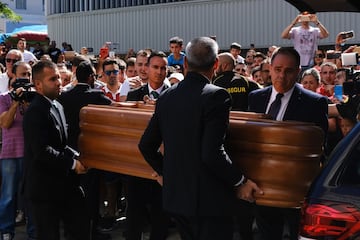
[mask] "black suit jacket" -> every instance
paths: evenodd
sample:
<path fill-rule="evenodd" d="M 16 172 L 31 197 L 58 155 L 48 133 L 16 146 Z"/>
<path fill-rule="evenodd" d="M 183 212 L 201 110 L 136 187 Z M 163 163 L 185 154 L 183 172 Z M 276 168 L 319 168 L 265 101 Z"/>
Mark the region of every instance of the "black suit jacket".
<path fill-rule="evenodd" d="M 235 184 L 241 180 L 242 173 L 234 168 L 224 149 L 225 133 L 229 124 L 229 113 L 231 105 L 231 97 L 225 89 L 212 85 L 203 75 L 193 72 L 189 72 L 183 81 L 171 87 L 166 91 L 162 93 L 157 101 L 154 114 L 139 143 L 139 147 L 146 161 L 159 173 L 163 175 L 163 205 L 165 210 L 185 216 L 219 216 L 232 215 L 236 198 L 233 189 Z M 158 150 L 162 141 L 164 145 L 164 157 Z"/>
<path fill-rule="evenodd" d="M 79 115 L 81 108 L 90 104 L 106 105 L 110 105 L 112 101 L 107 97 L 105 96 L 103 91 L 96 89 L 92 89 L 88 84 L 82 83 L 78 83 L 75 87 L 66 92 L 64 92 L 58 97 L 58 101 L 63 105 L 66 118 L 68 125 L 68 145 L 77 150 L 78 150 L 78 137 L 80 133 L 79 120 Z"/>
<path fill-rule="evenodd" d="M 292 120 L 297 121 L 308 122 L 313 123 L 322 128 L 326 135 L 328 128 L 328 108 L 327 99 L 323 96 L 310 91 L 305 89 L 298 84 L 296 84 L 293 92 L 290 98 L 287 108 L 286 108 L 283 120 Z M 270 86 L 265 88 L 253 91 L 249 95 L 249 111 L 260 113 L 265 113 L 271 94 L 272 90 L 272 86 Z"/>
<path fill-rule="evenodd" d="M 66 145 L 66 140 L 61 135 L 60 124 L 58 118 L 51 109 L 51 103 L 43 95 L 36 94 L 25 114 L 23 120 L 24 139 L 25 149 L 25 182 L 24 184 L 25 196 L 34 201 L 51 201 L 58 202 L 62 200 L 70 189 L 78 188 L 72 180 L 68 177 L 73 164 L 72 156 L 65 154 L 64 149 Z"/>
<path fill-rule="evenodd" d="M 149 92 L 148 83 L 146 84 L 141 86 L 135 89 L 128 92 L 126 101 L 143 101 L 143 99 L 145 95 L 149 95 Z M 163 91 L 167 89 L 169 87 L 165 84 L 162 90 Z"/>

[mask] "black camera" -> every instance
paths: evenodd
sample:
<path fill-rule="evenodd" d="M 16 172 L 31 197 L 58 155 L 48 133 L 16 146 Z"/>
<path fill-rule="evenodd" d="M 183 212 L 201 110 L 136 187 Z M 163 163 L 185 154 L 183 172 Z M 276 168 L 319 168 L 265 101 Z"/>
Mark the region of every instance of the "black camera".
<path fill-rule="evenodd" d="M 343 84 L 343 93 L 346 95 L 352 96 L 355 95 L 360 95 L 360 71 L 355 71 L 351 69 L 347 72 L 347 76 L 346 80 Z"/>
<path fill-rule="evenodd" d="M 342 40 L 346 40 L 354 37 L 354 31 L 352 30 L 350 31 L 341 33 L 341 36 Z"/>
<path fill-rule="evenodd" d="M 16 101 L 25 102 L 31 102 L 35 95 L 35 91 L 32 91 L 31 87 L 35 86 L 30 82 L 30 80 L 26 78 L 16 78 L 14 82 L 11 85 L 13 89 L 10 93 L 11 98 Z M 24 90 L 19 94 L 15 93 L 18 88 L 23 88 Z"/>
<path fill-rule="evenodd" d="M 326 58 L 329 59 L 339 59 L 341 57 L 341 53 L 337 52 L 333 52 L 331 53 L 327 53 Z"/>

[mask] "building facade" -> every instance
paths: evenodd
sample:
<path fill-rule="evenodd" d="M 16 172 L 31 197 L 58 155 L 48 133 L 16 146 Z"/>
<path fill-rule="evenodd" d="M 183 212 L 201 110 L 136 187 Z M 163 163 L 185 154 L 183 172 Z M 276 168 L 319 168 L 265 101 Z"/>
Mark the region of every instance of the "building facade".
<path fill-rule="evenodd" d="M 101 47 L 105 42 L 111 42 L 118 47 L 114 50 L 119 53 L 125 53 L 131 48 L 136 51 L 145 48 L 168 51 L 168 39 L 173 36 L 179 36 L 184 39 L 184 44 L 195 37 L 215 35 L 221 49 L 227 49 L 232 42 L 238 42 L 245 48 L 249 48 L 252 43 L 257 48 L 265 48 L 271 45 L 286 46 L 292 46 L 291 40 L 281 39 L 280 35 L 284 28 L 299 14 L 298 10 L 284 0 L 189 0 L 185 1 L 167 0 L 46 0 L 48 31 L 50 38 L 60 43 L 65 41 L 72 44 L 75 50 L 79 51 L 81 47 L 85 46 L 94 48 L 94 54 L 98 54 Z M 337 34 L 342 31 L 354 30 L 355 34 L 360 32 L 360 13 L 339 13 L 318 13 L 318 17 L 330 32 L 330 36 L 320 41 L 319 45 L 333 45 Z M 356 37 L 349 41 L 349 43 L 357 43 Z"/>
<path fill-rule="evenodd" d="M 6 19 L 0 18 L 0 33 L 7 33 L 11 32 L 15 29 L 23 26 L 34 25 L 46 25 L 45 8 L 45 0 L 2 0 L 1 2 L 8 5 L 8 7 L 14 11 L 18 15 L 22 16 L 22 20 L 18 23 L 10 21 Z"/>

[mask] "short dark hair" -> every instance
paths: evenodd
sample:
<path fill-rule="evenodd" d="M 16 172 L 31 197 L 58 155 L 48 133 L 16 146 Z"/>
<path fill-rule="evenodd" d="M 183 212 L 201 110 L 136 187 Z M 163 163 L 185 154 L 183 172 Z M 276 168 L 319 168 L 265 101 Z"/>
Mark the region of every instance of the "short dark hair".
<path fill-rule="evenodd" d="M 251 74 L 252 76 L 257 72 L 261 71 L 260 66 L 257 66 L 255 67 L 251 70 Z"/>
<path fill-rule="evenodd" d="M 169 43 L 172 44 L 174 43 L 179 45 L 182 46 L 183 44 L 183 39 L 179 38 L 181 37 L 176 36 L 171 38 L 170 37 Z"/>
<path fill-rule="evenodd" d="M 167 58 L 167 56 L 164 52 L 160 51 L 153 51 L 148 58 L 147 63 L 148 65 L 150 62 L 151 58 L 156 57 Z"/>
<path fill-rule="evenodd" d="M 117 63 L 117 65 L 118 65 L 120 70 L 125 70 L 127 65 L 125 61 L 121 59 L 116 59 Z"/>
<path fill-rule="evenodd" d="M 33 80 L 37 80 L 41 79 L 42 80 L 45 67 L 46 68 L 57 69 L 57 65 L 53 62 L 48 60 L 40 60 L 32 66 L 32 72 Z"/>
<path fill-rule="evenodd" d="M 133 66 L 135 66 L 136 58 L 135 57 L 131 57 L 127 59 L 126 62 L 126 67 Z"/>
<path fill-rule="evenodd" d="M 149 52 L 145 50 L 139 50 L 136 55 L 136 57 L 142 56 L 143 57 L 149 57 Z"/>
<path fill-rule="evenodd" d="M 103 63 L 102 67 L 103 71 L 105 70 L 105 66 L 109 65 L 113 65 L 114 64 L 118 66 L 119 67 L 118 63 L 115 59 L 107 58 L 106 58 Z"/>
<path fill-rule="evenodd" d="M 254 56 L 255 57 L 261 57 L 262 59 L 266 59 L 266 55 L 264 53 L 260 52 L 256 52 Z"/>
<path fill-rule="evenodd" d="M 241 50 L 241 45 L 239 43 L 235 42 L 234 42 L 230 45 L 230 49 L 234 49 Z"/>
<path fill-rule="evenodd" d="M 93 74 L 94 74 L 94 70 L 93 66 L 90 61 L 84 61 L 80 63 L 76 70 L 76 79 L 81 83 L 87 83 L 88 79 L 89 76 Z"/>
<path fill-rule="evenodd" d="M 71 62 L 73 67 L 74 65 L 75 67 L 79 66 L 80 63 L 84 61 L 85 61 L 89 60 L 85 57 L 81 55 L 78 55 L 74 57 Z"/>
<path fill-rule="evenodd" d="M 300 67 L 300 56 L 298 52 L 294 48 L 290 47 L 279 47 L 281 48 L 277 48 L 273 53 L 271 57 L 271 60 L 270 65 L 274 59 L 275 59 L 277 55 L 281 54 L 283 55 L 287 55 L 293 57 L 295 61 L 296 65 Z"/>
<path fill-rule="evenodd" d="M 12 71 L 12 72 L 15 76 L 18 66 L 23 65 L 29 65 L 29 64 L 23 61 L 17 61 L 17 62 L 13 64 Z"/>

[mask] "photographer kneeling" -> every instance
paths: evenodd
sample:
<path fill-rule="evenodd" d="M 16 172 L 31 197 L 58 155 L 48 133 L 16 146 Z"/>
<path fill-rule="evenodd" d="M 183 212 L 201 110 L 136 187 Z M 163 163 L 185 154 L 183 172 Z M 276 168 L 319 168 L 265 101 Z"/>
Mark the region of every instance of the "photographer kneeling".
<path fill-rule="evenodd" d="M 23 115 L 26 110 L 28 104 L 30 87 L 31 75 L 31 68 L 29 64 L 25 62 L 19 61 L 13 65 L 12 71 L 14 78 L 10 80 L 9 91 L 0 95 L 0 125 L 2 129 L 2 147 L 0 157 L 2 183 L 0 197 L 0 229 L 1 235 L 0 239 L 13 239 L 15 232 L 15 228 L 16 208 L 20 209 L 25 208 L 27 220 L 27 229 L 28 239 L 36 239 L 35 232 L 27 206 L 21 206 L 22 202 L 19 198 L 20 189 L 23 172 L 24 150 L 24 140 L 22 127 L 23 119 Z M 22 78 L 23 84 L 15 84 Z"/>

